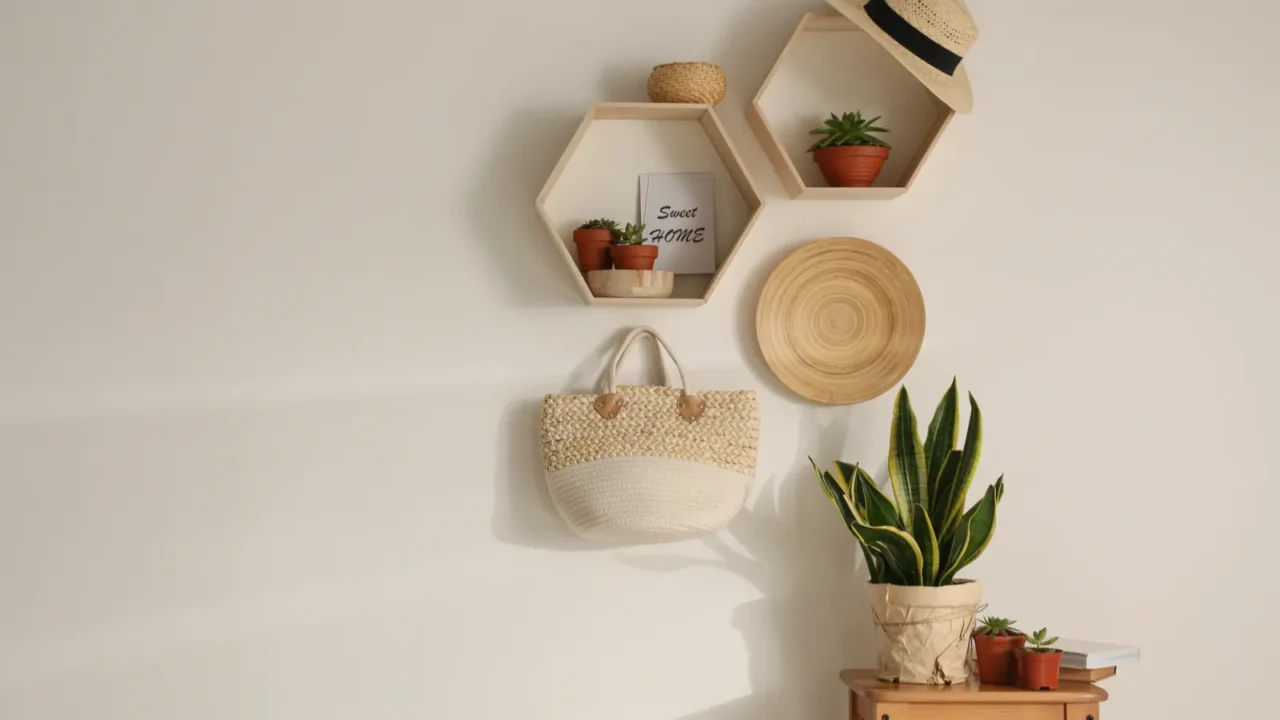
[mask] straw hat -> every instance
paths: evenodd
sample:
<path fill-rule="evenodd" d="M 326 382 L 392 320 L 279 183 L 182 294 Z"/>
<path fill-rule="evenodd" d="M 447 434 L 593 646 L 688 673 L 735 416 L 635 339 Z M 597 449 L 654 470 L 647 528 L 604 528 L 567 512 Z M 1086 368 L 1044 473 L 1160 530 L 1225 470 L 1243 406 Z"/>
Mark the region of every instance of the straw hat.
<path fill-rule="evenodd" d="M 783 384 L 805 398 L 825 404 L 852 404 L 875 398 L 896 386 L 914 363 L 922 345 L 925 327 L 925 309 L 920 289 L 907 267 L 894 255 L 879 245 L 857 238 L 831 238 L 810 243 L 793 252 L 774 269 L 767 280 L 757 308 L 757 336 L 766 363 Z"/>
<path fill-rule="evenodd" d="M 886 49 L 948 106 L 961 113 L 970 112 L 973 104 L 971 85 L 962 60 L 978 37 L 977 27 L 963 0 L 827 0 L 829 4 L 851 20 Z"/>

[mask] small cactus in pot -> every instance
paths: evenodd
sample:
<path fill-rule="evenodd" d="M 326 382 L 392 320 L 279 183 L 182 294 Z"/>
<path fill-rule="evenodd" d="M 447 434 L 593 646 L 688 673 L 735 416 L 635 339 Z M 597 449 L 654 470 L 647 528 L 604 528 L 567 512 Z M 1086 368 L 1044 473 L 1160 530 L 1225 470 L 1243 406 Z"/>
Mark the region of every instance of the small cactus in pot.
<path fill-rule="evenodd" d="M 620 231 L 616 222 L 605 218 L 589 220 L 580 225 L 573 233 L 573 239 L 577 248 L 579 269 L 584 272 L 595 270 L 606 270 L 612 267 L 610 256 L 610 246 Z"/>
<path fill-rule="evenodd" d="M 644 224 L 635 225 L 628 222 L 625 227 L 615 238 L 610 251 L 613 262 L 617 269 L 641 270 L 652 270 L 659 252 L 658 245 L 646 244 L 644 233 L 646 228 Z"/>
<path fill-rule="evenodd" d="M 882 118 L 863 119 L 861 112 L 847 112 L 839 117 L 833 113 L 823 126 L 812 130 L 809 134 L 823 136 L 809 148 L 826 181 L 833 187 L 869 187 L 873 185 L 889 155 L 891 146 L 875 135 L 890 131 L 875 124 Z"/>
<path fill-rule="evenodd" d="M 1026 636 L 1014 626 L 1016 621 L 1003 618 L 987 616 L 981 619 L 973 634 L 973 638 L 976 650 L 979 676 L 982 683 L 996 685 L 1015 685 L 1018 680 L 1018 670 L 1016 654 L 1026 643 Z"/>
<path fill-rule="evenodd" d="M 1042 628 L 1026 638 L 1028 646 L 1017 653 L 1019 669 L 1019 684 L 1022 688 L 1030 690 L 1058 690 L 1062 651 L 1052 647 L 1058 640 L 1058 636 L 1048 637 L 1047 628 Z"/>

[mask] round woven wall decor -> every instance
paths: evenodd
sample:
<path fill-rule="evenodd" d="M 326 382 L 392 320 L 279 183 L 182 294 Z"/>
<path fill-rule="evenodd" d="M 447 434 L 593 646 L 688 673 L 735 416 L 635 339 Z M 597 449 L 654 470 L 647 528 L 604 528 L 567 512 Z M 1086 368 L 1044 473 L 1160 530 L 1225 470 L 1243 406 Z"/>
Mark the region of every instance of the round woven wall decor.
<path fill-rule="evenodd" d="M 807 244 L 784 259 L 768 278 L 757 308 L 757 337 L 766 362 L 782 383 L 808 400 L 831 405 L 855 404 L 877 397 L 894 387 L 911 368 L 921 349 L 925 328 L 925 308 L 920 289 L 906 265 L 886 249 L 866 240 L 854 238 L 830 238 Z"/>

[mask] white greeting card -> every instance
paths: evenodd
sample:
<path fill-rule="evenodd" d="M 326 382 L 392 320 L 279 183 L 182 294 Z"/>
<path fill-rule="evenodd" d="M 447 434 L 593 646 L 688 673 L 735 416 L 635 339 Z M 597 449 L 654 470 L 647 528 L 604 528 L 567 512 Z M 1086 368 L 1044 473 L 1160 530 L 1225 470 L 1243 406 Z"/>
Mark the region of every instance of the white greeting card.
<path fill-rule="evenodd" d="M 657 245 L 660 249 L 654 268 L 681 274 L 713 274 L 716 270 L 715 248 L 716 244 L 714 177 L 712 173 L 681 173 L 677 174 L 649 174 L 640 176 L 641 215 L 648 243 Z"/>

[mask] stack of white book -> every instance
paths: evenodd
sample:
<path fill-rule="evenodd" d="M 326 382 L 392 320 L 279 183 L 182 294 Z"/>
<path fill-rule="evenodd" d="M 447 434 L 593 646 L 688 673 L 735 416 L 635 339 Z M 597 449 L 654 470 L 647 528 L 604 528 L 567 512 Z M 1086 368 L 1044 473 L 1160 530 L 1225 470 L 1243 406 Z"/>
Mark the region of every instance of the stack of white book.
<path fill-rule="evenodd" d="M 1090 669 L 1108 668 L 1139 662 L 1141 652 L 1138 647 L 1062 638 L 1053 647 L 1062 651 L 1061 668 Z"/>

